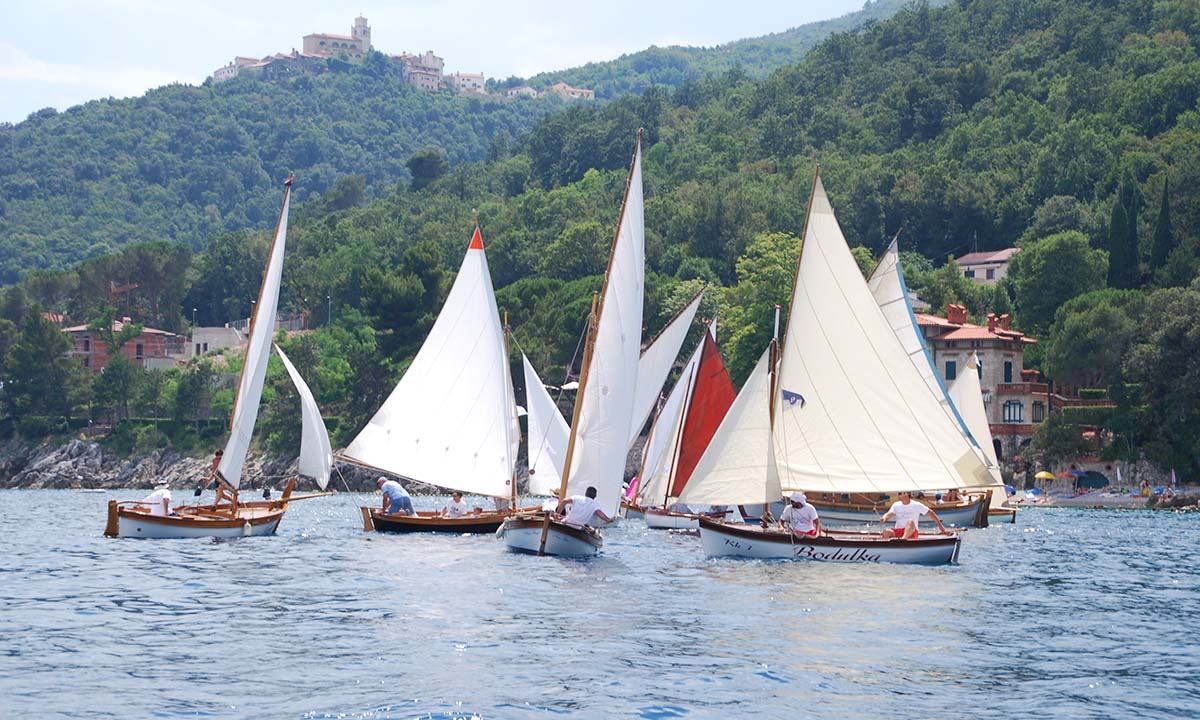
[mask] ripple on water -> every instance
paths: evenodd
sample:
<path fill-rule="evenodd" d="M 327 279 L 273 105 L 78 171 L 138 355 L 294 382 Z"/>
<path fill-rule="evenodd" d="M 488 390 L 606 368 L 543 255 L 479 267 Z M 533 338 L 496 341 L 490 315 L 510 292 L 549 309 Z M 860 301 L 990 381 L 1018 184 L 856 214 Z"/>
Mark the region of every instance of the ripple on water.
<path fill-rule="evenodd" d="M 493 537 L 389 536 L 361 533 L 354 496 L 293 505 L 275 538 L 229 541 L 111 541 L 100 537 L 106 497 L 58 491 L 2 491 L 0 519 L 11 540 L 0 560 L 0 694 L 7 716 L 89 715 L 93 717 L 518 718 L 551 716 L 677 718 L 804 715 L 822 718 L 1043 716 L 1069 718 L 1190 716 L 1200 699 L 1200 641 L 1188 631 L 1200 613 L 1200 548 L 1195 515 L 1065 510 L 1023 510 L 1019 523 L 966 533 L 959 568 L 871 567 L 703 559 L 694 535 L 650 531 L 636 521 L 608 531 L 604 556 L 587 562 L 509 555 Z M 54 513 L 66 526 L 29 521 Z"/>

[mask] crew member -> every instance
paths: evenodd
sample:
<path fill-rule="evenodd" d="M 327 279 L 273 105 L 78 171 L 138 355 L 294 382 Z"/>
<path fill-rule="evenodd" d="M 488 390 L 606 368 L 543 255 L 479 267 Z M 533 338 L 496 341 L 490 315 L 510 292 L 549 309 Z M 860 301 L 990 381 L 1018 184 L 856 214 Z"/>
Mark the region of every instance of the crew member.
<path fill-rule="evenodd" d="M 383 494 L 382 507 L 383 512 L 388 514 L 416 515 L 410 497 L 402 485 L 397 481 L 381 476 L 377 480 L 377 486 Z"/>
<path fill-rule="evenodd" d="M 884 528 L 882 535 L 885 539 L 899 538 L 904 539 L 916 539 L 919 535 L 918 524 L 921 517 L 927 515 L 934 521 L 942 534 L 948 532 L 935 512 L 923 503 L 913 500 L 910 492 L 904 491 L 899 493 L 899 498 L 881 518 L 881 522 L 886 524 L 890 520 L 894 520 L 894 528 Z"/>
<path fill-rule="evenodd" d="M 596 499 L 597 491 L 594 486 L 589 486 L 586 490 L 584 496 L 573 496 L 566 499 L 562 504 L 561 512 L 565 513 L 563 523 L 576 527 L 582 527 L 591 523 L 594 517 L 598 517 L 605 523 L 611 522 L 611 518 L 604 513 Z"/>
<path fill-rule="evenodd" d="M 800 492 L 795 492 L 790 495 L 789 499 L 790 503 L 782 512 L 779 521 L 780 525 L 790 530 L 797 536 L 810 537 L 815 537 L 820 533 L 821 525 L 817 511 L 812 505 L 807 503 L 806 496 Z"/>

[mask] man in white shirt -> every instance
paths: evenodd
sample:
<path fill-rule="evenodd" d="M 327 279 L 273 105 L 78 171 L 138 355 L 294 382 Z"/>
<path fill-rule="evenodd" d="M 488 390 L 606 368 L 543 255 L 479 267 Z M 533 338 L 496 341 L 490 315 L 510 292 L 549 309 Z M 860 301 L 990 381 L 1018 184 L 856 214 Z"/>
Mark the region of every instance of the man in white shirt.
<path fill-rule="evenodd" d="M 576 527 L 583 527 L 590 524 L 595 516 L 599 516 L 605 523 L 611 522 L 611 518 L 604 513 L 596 499 L 597 492 L 595 487 L 589 486 L 586 490 L 584 496 L 573 496 L 566 499 L 561 506 L 565 515 L 563 523 Z"/>
<path fill-rule="evenodd" d="M 790 530 L 796 535 L 806 537 L 815 537 L 820 533 L 821 524 L 816 509 L 806 501 L 806 497 L 803 493 L 797 492 L 789 496 L 790 504 L 782 511 L 779 522 L 782 526 Z"/>
<path fill-rule="evenodd" d="M 452 494 L 452 500 L 446 504 L 441 513 L 443 517 L 452 518 L 458 518 L 469 514 L 469 509 L 467 504 L 463 499 L 462 493 L 457 491 Z"/>
<path fill-rule="evenodd" d="M 170 502 L 171 504 L 171 496 L 169 488 L 166 484 L 159 484 L 153 492 L 141 501 L 143 509 L 148 513 L 155 516 L 167 516 L 171 515 Z"/>
<path fill-rule="evenodd" d="M 912 500 L 911 493 L 906 491 L 899 493 L 900 500 L 894 503 L 881 519 L 882 524 L 894 519 L 894 528 L 884 528 L 882 535 L 885 539 L 915 539 L 919 538 L 918 524 L 921 517 L 927 515 L 935 522 L 939 530 L 943 534 L 947 532 L 937 515 L 934 511 L 922 503 Z"/>

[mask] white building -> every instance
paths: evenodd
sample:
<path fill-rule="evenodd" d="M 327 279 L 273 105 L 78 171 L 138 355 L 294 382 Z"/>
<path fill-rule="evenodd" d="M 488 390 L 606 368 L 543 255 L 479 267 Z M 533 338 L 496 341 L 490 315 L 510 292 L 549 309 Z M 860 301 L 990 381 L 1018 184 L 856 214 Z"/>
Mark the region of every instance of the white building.
<path fill-rule="evenodd" d="M 965 276 L 980 284 L 994 284 L 1007 275 L 1008 267 L 1012 257 L 1018 252 L 1020 248 L 1006 248 L 1001 250 L 970 253 L 954 260 Z"/>
<path fill-rule="evenodd" d="M 486 93 L 485 85 L 486 81 L 485 77 L 483 73 L 469 73 L 455 72 L 445 78 L 450 87 L 458 93 L 471 93 L 482 94 Z"/>
<path fill-rule="evenodd" d="M 505 92 L 506 97 L 532 97 L 536 98 L 538 95 L 538 91 L 531 87 L 524 85 L 506 89 Z"/>

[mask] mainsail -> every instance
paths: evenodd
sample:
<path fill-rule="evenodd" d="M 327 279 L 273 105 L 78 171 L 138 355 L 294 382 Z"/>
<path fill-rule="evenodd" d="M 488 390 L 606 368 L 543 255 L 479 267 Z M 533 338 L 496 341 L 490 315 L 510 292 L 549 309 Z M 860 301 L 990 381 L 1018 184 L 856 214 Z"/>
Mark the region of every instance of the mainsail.
<path fill-rule="evenodd" d="M 527 449 L 529 473 L 529 493 L 536 495 L 549 495 L 560 487 L 565 450 L 570 429 L 527 357 L 522 355 L 526 398 L 527 422 Z"/>
<path fill-rule="evenodd" d="M 292 181 L 290 177 L 286 182 L 284 196 L 250 327 L 250 334 L 233 409 L 230 435 L 223 452 L 218 468 L 221 477 L 235 489 L 239 486 L 245 460 L 248 453 L 256 420 L 276 324 L 277 306 L 282 277 Z"/>
<path fill-rule="evenodd" d="M 815 178 L 789 312 L 778 380 L 781 397 L 775 420 L 777 460 L 783 489 L 836 492 L 879 492 L 979 486 L 989 483 L 988 471 L 975 448 L 938 402 L 870 292 L 842 234 L 818 173 Z"/>
<path fill-rule="evenodd" d="M 442 310 L 412 364 L 374 417 L 342 453 L 348 460 L 411 479 L 461 491 L 499 497 L 510 497 L 519 433 L 507 351 L 481 235 L 476 227 L 467 251 Z"/>
<path fill-rule="evenodd" d="M 691 478 L 679 496 L 681 502 L 691 505 L 727 505 L 769 503 L 778 500 L 782 495 L 771 426 L 771 352 L 769 347 L 762 355 L 696 465 Z"/>
<path fill-rule="evenodd" d="M 579 388 L 577 420 L 571 430 L 574 438 L 568 440 L 569 467 L 567 472 L 568 494 L 583 494 L 588 485 L 596 487 L 598 503 L 605 513 L 613 517 L 618 509 L 635 405 L 644 296 L 644 238 L 640 132 L 617 228 L 611 249 L 605 284 L 600 296 L 590 362 Z"/>
<path fill-rule="evenodd" d="M 731 379 L 712 335 L 707 332 L 703 338 L 700 362 L 692 384 L 691 398 L 687 409 L 676 456 L 670 494 L 675 498 L 680 495 L 691 477 L 699 460 L 735 399 L 736 395 Z"/>
<path fill-rule="evenodd" d="M 672 318 L 641 354 L 638 367 L 633 416 L 631 425 L 629 442 L 631 446 L 649 417 L 679 352 L 703 297 L 702 289 Z"/>
<path fill-rule="evenodd" d="M 309 387 L 281 348 L 276 344 L 275 349 L 291 379 L 301 400 L 302 429 L 301 446 L 298 464 L 299 474 L 314 478 L 321 490 L 326 489 L 329 480 L 332 461 L 332 452 L 327 430 L 314 397 Z"/>

